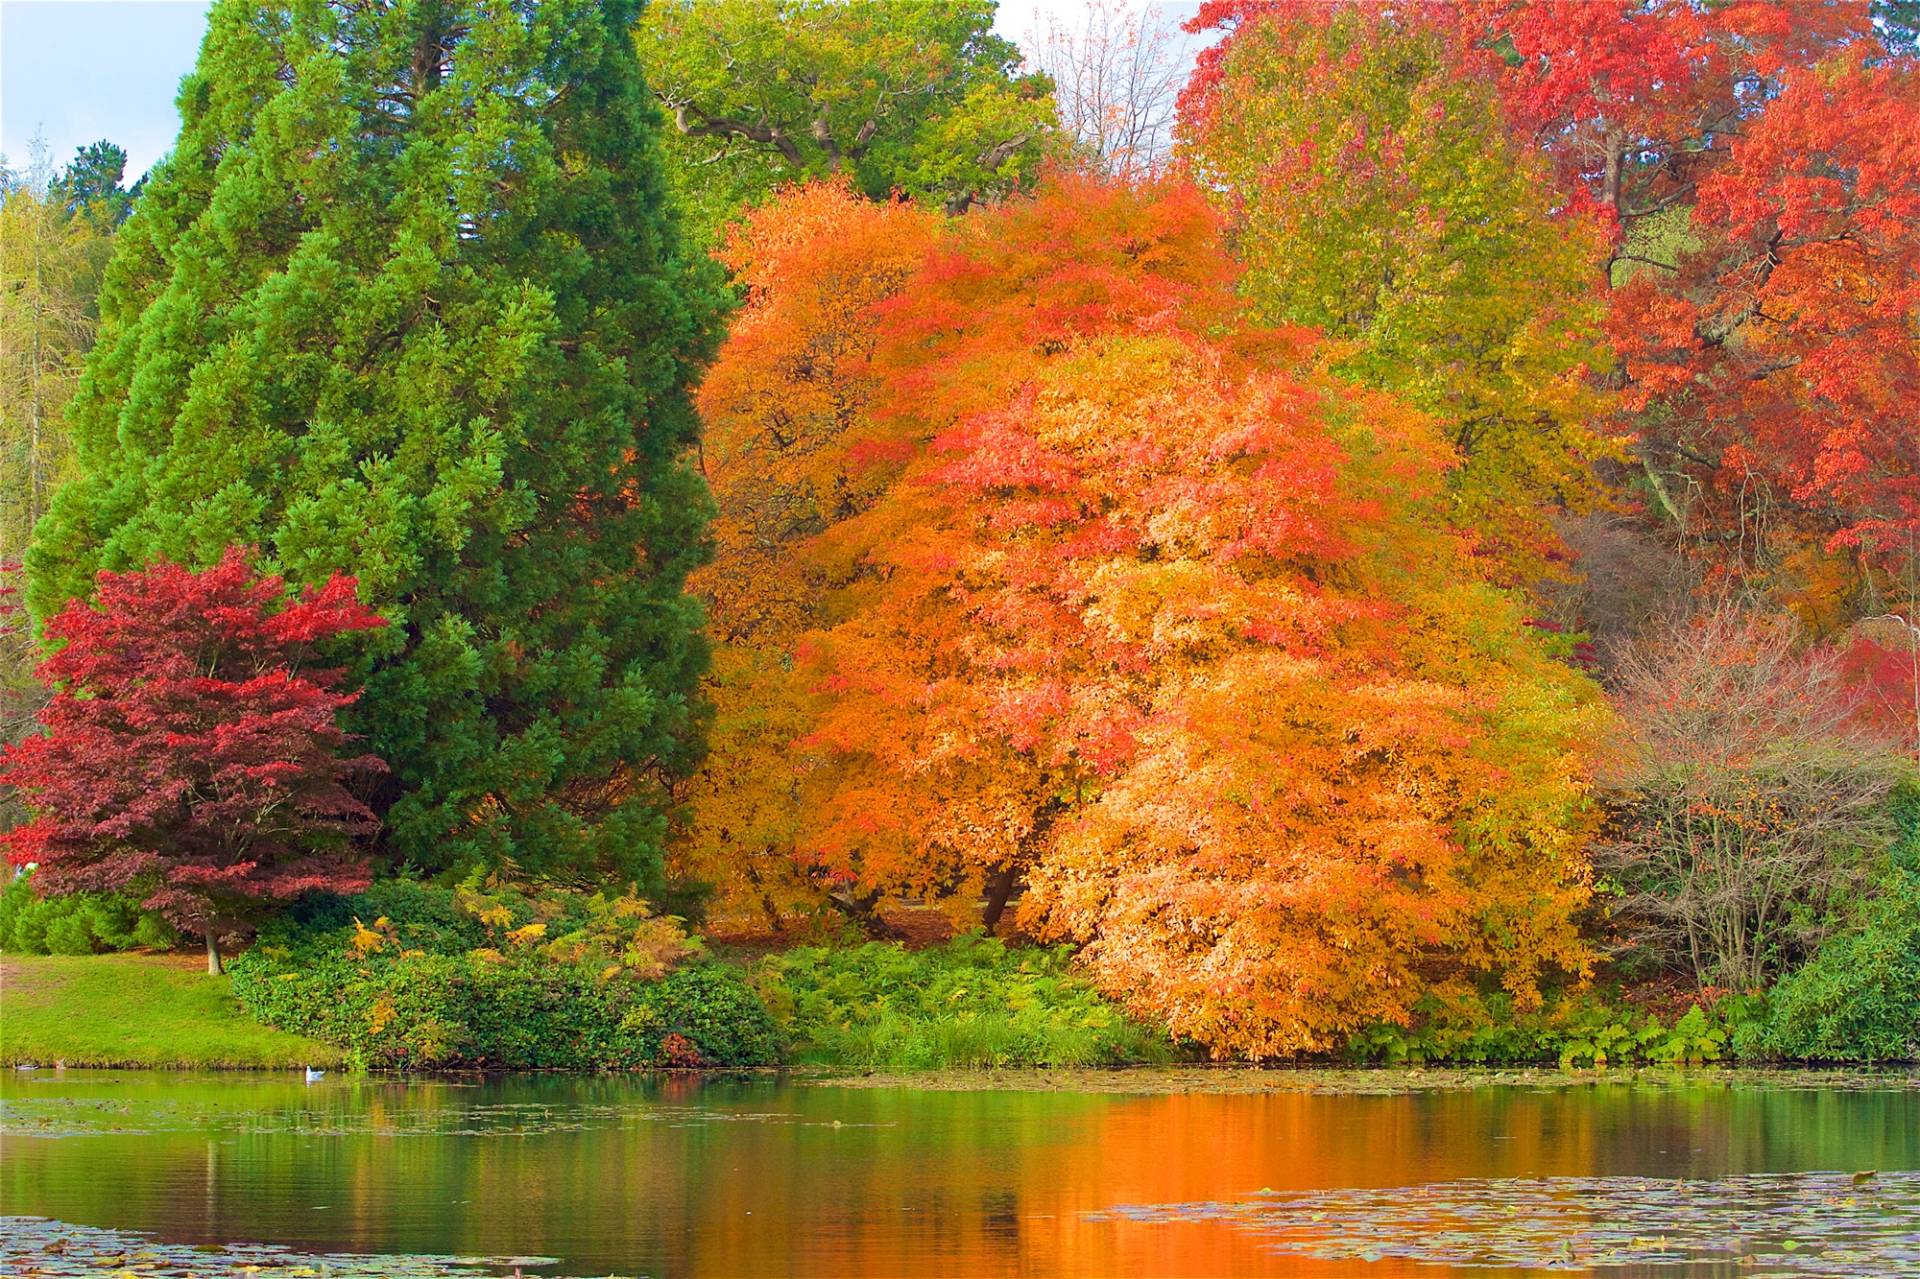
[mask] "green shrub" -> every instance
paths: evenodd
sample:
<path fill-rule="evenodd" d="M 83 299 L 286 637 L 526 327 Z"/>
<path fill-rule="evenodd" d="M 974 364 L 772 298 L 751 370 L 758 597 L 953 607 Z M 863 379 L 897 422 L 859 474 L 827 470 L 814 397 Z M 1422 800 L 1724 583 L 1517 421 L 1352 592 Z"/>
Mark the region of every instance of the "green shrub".
<path fill-rule="evenodd" d="M 1783 1059 L 1842 1061 L 1895 1061 L 1920 1059 L 1920 787 L 1910 783 L 1895 793 L 1892 807 L 1900 836 L 1848 924 L 1827 939 L 1809 962 L 1777 983 L 1770 994 L 1771 1016 L 1762 1033 L 1748 1037 L 1754 1054 Z"/>
<path fill-rule="evenodd" d="M 1765 1056 L 1798 1060 L 1877 1061 L 1920 1059 L 1920 874 L 1900 870 L 1889 876 L 1886 888 L 1858 927 L 1827 940 L 1811 961 L 1776 984 L 1770 995 L 1771 1017 L 1757 1047 Z"/>
<path fill-rule="evenodd" d="M 1445 1002 L 1433 996 L 1422 1002 L 1412 1026 L 1380 1025 L 1352 1037 L 1347 1052 L 1357 1061 L 1395 1065 L 1438 1063 L 1477 1065 L 1559 1064 L 1562 1068 L 1710 1063 L 1728 1059 L 1743 1028 L 1762 1024 L 1763 1005 L 1750 998 L 1729 995 L 1708 1006 L 1696 1005 L 1670 1021 L 1597 991 L 1557 994 L 1538 1009 L 1519 1014 L 1504 993 Z"/>
<path fill-rule="evenodd" d="M 458 889 L 407 878 L 378 880 L 357 896 L 315 895 L 295 904 L 278 924 L 262 930 L 262 941 L 289 946 L 316 941 L 324 945 L 331 945 L 332 935 L 351 927 L 355 919 L 369 921 L 386 918 L 407 946 L 443 952 L 462 951 L 486 945 L 490 937 L 485 926 L 471 913 L 460 908 Z M 527 906 L 517 924 L 531 921 L 531 908 Z"/>
<path fill-rule="evenodd" d="M 116 894 L 89 893 L 42 898 L 33 890 L 30 873 L 12 877 L 0 893 L 0 953 L 81 955 L 142 948 L 170 948 L 178 942 L 178 933 L 160 916 L 141 909 L 136 899 Z"/>
<path fill-rule="evenodd" d="M 1070 970 L 1065 950 L 1008 947 L 992 938 L 961 938 L 942 947 L 912 951 L 896 944 L 871 943 L 852 949 L 803 948 L 768 957 L 758 966 L 757 985 L 785 1029 L 798 1062 L 856 1068 L 914 1069 L 1026 1066 L 1088 1067 L 1167 1059 L 1172 1053 L 1167 1041 L 1131 1021 Z"/>
<path fill-rule="evenodd" d="M 767 1011 L 739 972 L 697 959 L 698 949 L 671 919 L 650 914 L 639 899 L 544 890 L 529 893 L 492 883 L 448 888 L 396 880 L 344 901 L 313 903 L 263 933 L 258 944 L 230 966 L 234 992 L 251 1014 L 264 1023 L 335 1044 L 354 1064 L 368 1068 L 622 1069 L 685 1065 L 740 1066 L 770 1064 L 779 1060 L 779 1036 Z"/>

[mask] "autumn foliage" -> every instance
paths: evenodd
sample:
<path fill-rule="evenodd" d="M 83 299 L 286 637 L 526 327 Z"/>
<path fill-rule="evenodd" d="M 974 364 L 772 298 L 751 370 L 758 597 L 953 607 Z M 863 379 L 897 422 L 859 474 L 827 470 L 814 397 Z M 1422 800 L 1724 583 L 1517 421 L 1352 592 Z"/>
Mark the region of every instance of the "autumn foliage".
<path fill-rule="evenodd" d="M 708 762 L 685 787 L 694 820 L 673 861 L 674 873 L 717 889 L 709 921 L 721 932 L 791 929 L 819 906 L 818 886 L 792 862 L 800 786 L 809 758 L 796 744 L 808 730 L 806 681 L 792 666 L 798 638 L 844 616 L 854 575 L 846 561 L 821 554 L 822 533 L 870 506 L 894 472 L 876 460 L 880 442 L 870 409 L 879 384 L 869 364 L 882 327 L 874 305 L 891 296 L 918 270 L 935 234 L 932 216 L 911 205 L 873 203 L 843 183 L 802 186 L 737 226 L 719 254 L 748 292 L 725 350 L 697 394 L 704 427 L 699 463 L 715 498 L 714 559 L 688 581 L 706 606 L 713 653 L 705 690 L 714 705 Z"/>
<path fill-rule="evenodd" d="M 1920 511 L 1920 461 L 1910 407 L 1920 389 L 1914 318 L 1920 313 L 1920 88 L 1916 88 L 1910 15 L 1852 0 L 1820 5 L 1636 3 L 1626 0 L 1513 0 L 1504 4 L 1435 6 L 1426 11 L 1495 77 L 1511 129 L 1550 160 L 1571 210 L 1591 209 L 1612 226 L 1610 336 L 1621 360 L 1623 425 L 1635 433 L 1649 507 L 1716 570 L 1756 584 L 1824 630 L 1846 623 L 1848 611 L 1871 601 L 1913 556 Z"/>
<path fill-rule="evenodd" d="M 1454 454 L 1418 412 L 1325 374 L 1312 334 L 1246 323 L 1213 211 L 1193 188 L 1173 183 L 1130 192 L 1087 179 L 1059 179 L 1035 199 L 920 233 L 918 256 L 845 331 L 865 333 L 843 413 L 815 416 L 820 451 L 862 496 L 793 544 L 820 576 L 809 629 L 760 647 L 760 661 L 798 676 L 787 838 L 731 846 L 763 882 L 796 869 L 846 903 L 906 896 L 997 927 L 1009 897 L 1029 931 L 1084 943 L 1083 960 L 1108 991 L 1218 1052 L 1271 1055 L 1324 1047 L 1364 1020 L 1403 1017 L 1422 990 L 1492 974 L 1525 999 L 1543 970 L 1583 964 L 1571 917 L 1586 893 L 1578 851 L 1585 820 L 1578 738 L 1597 712 L 1590 685 L 1551 656 L 1514 601 L 1486 583 L 1444 518 L 1444 477 Z M 724 349 L 708 387 L 790 378 L 761 336 L 820 316 L 813 275 L 789 294 L 773 274 L 742 340 Z M 813 251 L 829 262 L 866 229 L 824 219 Z M 802 221 L 835 203 L 816 189 L 790 194 Z M 723 421 L 763 432 L 777 423 L 766 414 Z"/>
<path fill-rule="evenodd" d="M 1871 30 L 1870 5 L 1863 0 L 1804 5 L 1745 0 L 1716 4 L 1631 0 L 1498 0 L 1475 4 L 1430 3 L 1408 6 L 1434 25 L 1452 30 L 1465 56 L 1476 56 L 1499 83 L 1505 112 L 1516 132 L 1546 152 L 1575 204 L 1602 213 L 1624 237 L 1639 220 L 1691 204 L 1697 183 L 1721 164 L 1741 135 L 1741 126 L 1762 113 L 1783 80 L 1817 63 L 1835 48 L 1863 40 Z"/>
<path fill-rule="evenodd" d="M 1758 529 L 1777 523 L 1882 561 L 1911 552 L 1920 528 L 1920 443 L 1914 408 L 1920 397 L 1920 79 L 1911 66 L 1870 65 L 1852 50 L 1794 79 L 1732 146 L 1723 165 L 1700 181 L 1691 221 L 1697 246 L 1677 254 L 1672 270 L 1645 270 L 1619 291 L 1611 326 L 1631 379 L 1630 404 L 1661 411 L 1660 440 L 1702 473 L 1709 498 L 1703 517 L 1717 525 Z"/>
<path fill-rule="evenodd" d="M 866 921 L 888 901 L 938 906 L 958 925 L 1065 940 L 1108 993 L 1214 1053 L 1271 1056 L 1335 1048 L 1351 1030 L 1499 983 L 1525 1008 L 1547 978 L 1588 970 L 1576 923 L 1589 898 L 1591 750 L 1613 731 L 1573 630 L 1535 616 L 1570 515 L 1671 522 L 1660 539 L 1762 589 L 1792 577 L 1781 599 L 1835 628 L 1879 609 L 1915 534 L 1916 101 L 1910 60 L 1887 57 L 1859 6 L 1620 4 L 1287 4 L 1216 0 L 1190 26 L 1222 30 L 1181 100 L 1181 180 L 1125 186 L 1059 174 L 1034 197 L 946 222 L 803 187 L 751 218 L 727 251 L 751 298 L 702 395 L 722 532 L 708 579 L 720 641 L 716 747 L 696 796 L 697 846 L 733 906 L 771 928 L 830 905 Z M 1860 641 L 1858 677 L 1897 691 L 1895 650 Z M 1849 690 L 1809 712 L 1856 721 L 1869 704 Z"/>
<path fill-rule="evenodd" d="M 1702 985 L 1777 984 L 1906 888 L 1890 850 L 1920 745 L 1920 36 L 1908 0 L 1202 0 L 1185 29 L 1208 38 L 1176 107 L 1165 31 L 1096 14 L 1085 48 L 1053 43 L 1074 150 L 1046 122 L 1051 92 L 988 29 L 992 6 L 661 4 L 637 30 L 671 127 L 672 177 L 718 267 L 688 276 L 648 143 L 625 5 L 540 7 L 585 70 L 556 89 L 526 69 L 516 10 L 368 10 L 363 35 L 425 21 L 431 40 L 371 41 L 420 82 L 405 164 L 364 146 L 330 167 L 302 128 L 225 136 L 288 86 L 221 75 L 125 230 L 73 415 L 81 474 L 59 491 L 26 552 L 43 639 L 0 625 L 8 653 L 42 652 L 45 694 L 0 703 L 0 717 L 41 727 L 0 755 L 0 781 L 33 817 L 0 842 L 48 891 L 130 890 L 210 944 L 298 894 L 366 884 L 358 842 L 381 822 L 396 861 L 577 879 L 615 869 L 712 890 L 703 925 L 731 940 L 963 933 L 1046 943 L 1140 1020 L 1223 1058 L 1323 1053 L 1555 998 L 1651 964 Z M 709 361 L 702 285 L 726 272 L 738 294 L 725 343 Z M 219 9 L 208 49 L 244 70 L 253 28 Z M 237 551 L 194 573 L 230 542 L 257 544 L 312 590 L 294 595 Z M 237 208 L 213 270 L 173 249 Z M 583 964 L 575 933 L 542 942 L 543 914 L 505 940 Z M 408 953 L 379 921 L 354 926 L 358 957 Z M 273 198 L 281 171 L 324 177 L 311 201 Z M 430 229 L 364 216 L 367 191 Z M 338 43 L 315 37 L 293 61 L 332 67 Z M 492 171 L 434 140 L 490 144 Z M 699 429 L 675 396 L 697 367 Z"/>
<path fill-rule="evenodd" d="M 1544 159 L 1508 134 L 1497 79 L 1477 51 L 1461 47 L 1438 18 L 1419 7 L 1212 0 L 1188 27 L 1228 35 L 1205 51 L 1181 98 L 1181 158 L 1221 213 L 1229 246 L 1245 269 L 1240 288 L 1261 320 L 1312 325 L 1332 340 L 1342 374 L 1390 390 L 1429 414 L 1460 456 L 1447 481 L 1454 522 L 1512 582 L 1536 579 L 1563 555 L 1550 518 L 1557 511 L 1587 512 L 1603 500 L 1595 465 L 1621 451 L 1606 430 L 1602 376 L 1611 362 L 1601 331 L 1604 238 L 1597 220 L 1561 209 Z"/>
<path fill-rule="evenodd" d="M 95 604 L 73 602 L 46 624 L 46 639 L 57 646 L 38 671 L 54 695 L 38 718 L 44 733 L 24 737 L 0 754 L 0 783 L 18 789 L 35 819 L 0 836 L 9 863 L 37 865 L 35 884 L 42 892 L 133 891 L 174 923 L 206 937 L 212 963 L 220 934 L 243 930 L 265 907 L 316 890 L 352 892 L 368 884 L 366 857 L 352 842 L 378 824 L 346 783 L 383 767 L 373 756 L 354 754 L 336 716 L 355 699 L 336 670 L 314 664 L 321 646 L 338 635 L 384 626 L 383 618 L 356 602 L 354 579 L 337 576 L 289 601 L 280 577 L 257 575 L 237 548 L 213 568 L 198 573 L 161 561 L 140 572 L 100 574 Z"/>

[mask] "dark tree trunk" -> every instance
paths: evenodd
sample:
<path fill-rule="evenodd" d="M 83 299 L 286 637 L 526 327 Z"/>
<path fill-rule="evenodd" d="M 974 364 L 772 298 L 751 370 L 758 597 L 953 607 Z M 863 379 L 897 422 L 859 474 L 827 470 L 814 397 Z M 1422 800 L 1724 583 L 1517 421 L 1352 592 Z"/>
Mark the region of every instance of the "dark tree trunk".
<path fill-rule="evenodd" d="M 875 912 L 884 894 L 876 890 L 861 894 L 854 894 L 846 892 L 830 892 L 827 897 L 828 904 L 853 920 L 870 936 L 881 936 L 886 930 Z"/>
<path fill-rule="evenodd" d="M 994 872 L 989 879 L 983 913 L 983 925 L 988 936 L 994 935 L 999 921 L 1002 917 L 1019 880 L 1013 865 L 1010 861 Z"/>

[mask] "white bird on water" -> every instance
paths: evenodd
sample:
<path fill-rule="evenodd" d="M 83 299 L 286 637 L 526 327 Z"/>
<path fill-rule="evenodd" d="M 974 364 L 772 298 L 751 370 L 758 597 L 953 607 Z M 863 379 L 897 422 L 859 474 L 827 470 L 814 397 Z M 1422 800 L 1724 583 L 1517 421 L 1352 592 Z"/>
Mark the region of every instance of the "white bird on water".
<path fill-rule="evenodd" d="M 315 1082 L 323 1078 L 325 1071 L 315 1069 L 310 1066 L 305 1068 L 305 1080 L 309 1083 Z"/>

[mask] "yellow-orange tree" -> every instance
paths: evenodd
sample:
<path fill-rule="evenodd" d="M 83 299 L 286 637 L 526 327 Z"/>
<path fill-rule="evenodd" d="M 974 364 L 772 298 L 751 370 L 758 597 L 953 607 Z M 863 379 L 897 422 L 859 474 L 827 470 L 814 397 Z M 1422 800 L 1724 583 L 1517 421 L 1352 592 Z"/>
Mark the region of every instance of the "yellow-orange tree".
<path fill-rule="evenodd" d="M 1181 100 L 1181 156 L 1225 216 L 1233 252 L 1247 265 L 1242 289 L 1261 319 L 1314 325 L 1345 346 L 1338 368 L 1360 382 L 1390 390 L 1431 414 L 1462 457 L 1450 480 L 1454 519 L 1515 582 L 1537 577 L 1563 552 L 1546 516 L 1555 508 L 1590 509 L 1600 498 L 1592 464 L 1621 450 L 1595 426 L 1606 405 L 1592 374 L 1611 363 L 1601 336 L 1603 235 L 1597 220 L 1561 211 L 1542 158 L 1510 138 L 1494 73 L 1477 50 L 1465 54 L 1430 6 L 1362 3 L 1275 5 L 1265 0 L 1208 0 L 1189 27 L 1226 30 L 1226 38 L 1204 52 Z"/>
<path fill-rule="evenodd" d="M 795 677 L 791 658 L 798 637 L 839 619 L 856 584 L 854 567 L 818 555 L 822 533 L 868 506 L 891 474 L 873 455 L 880 440 L 869 412 L 876 381 L 867 367 L 881 324 L 874 308 L 917 270 L 932 241 L 935 216 L 913 206 L 869 202 L 844 183 L 797 187 L 736 225 L 718 254 L 748 295 L 696 400 L 705 426 L 699 462 L 715 498 L 714 559 L 688 581 L 705 602 L 713 650 L 705 691 L 714 707 L 707 764 L 687 783 L 692 829 L 675 853 L 676 874 L 714 887 L 708 925 L 725 934 L 788 930 L 821 904 L 823 886 L 797 868 L 791 855 L 807 754 L 795 747 L 812 725 L 803 681 Z"/>
<path fill-rule="evenodd" d="M 814 552 L 860 568 L 860 588 L 843 619 L 801 639 L 796 656 L 815 700 L 793 849 L 815 877 L 866 892 L 944 899 L 963 917 L 985 895 L 989 924 L 1015 881 L 1030 886 L 1020 910 L 1031 929 L 1081 943 L 1089 969 L 1117 997 L 1219 1053 L 1270 1056 L 1324 1048 L 1366 1021 L 1405 1018 L 1423 991 L 1496 978 L 1525 1003 L 1545 968 L 1583 965 L 1572 917 L 1587 892 L 1580 846 L 1588 824 L 1581 745 L 1599 712 L 1592 685 L 1556 659 L 1443 518 L 1449 449 L 1423 415 L 1326 375 L 1310 335 L 1243 325 L 1213 213 L 1189 186 L 1130 191 L 1067 179 L 1038 197 L 948 228 L 924 263 L 881 304 L 866 419 L 889 478 L 866 507 L 822 532 Z"/>

